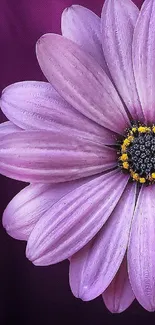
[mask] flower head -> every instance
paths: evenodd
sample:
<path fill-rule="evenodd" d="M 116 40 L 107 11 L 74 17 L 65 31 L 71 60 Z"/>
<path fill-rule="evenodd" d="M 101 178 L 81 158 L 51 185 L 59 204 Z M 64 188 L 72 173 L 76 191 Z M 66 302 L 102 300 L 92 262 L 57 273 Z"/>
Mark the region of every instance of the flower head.
<path fill-rule="evenodd" d="M 101 19 L 85 8 L 75 5 L 65 10 L 62 16 L 62 35 L 48 34 L 41 37 L 37 44 L 37 56 L 39 64 L 49 83 L 41 82 L 28 82 L 17 83 L 6 88 L 3 92 L 1 100 L 2 110 L 11 122 L 1 127 L 0 158 L 0 170 L 3 175 L 32 183 L 11 201 L 4 212 L 3 223 L 8 233 L 15 238 L 27 240 L 26 256 L 36 265 L 48 265 L 70 258 L 70 284 L 74 295 L 84 300 L 91 300 L 103 293 L 104 302 L 112 312 L 120 312 L 126 309 L 136 297 L 142 306 L 150 311 L 155 310 L 155 282 L 154 278 L 155 260 L 155 220 L 154 216 L 155 170 L 155 53 L 155 1 L 146 0 L 140 12 L 131 0 L 106 0 L 103 6 Z"/>

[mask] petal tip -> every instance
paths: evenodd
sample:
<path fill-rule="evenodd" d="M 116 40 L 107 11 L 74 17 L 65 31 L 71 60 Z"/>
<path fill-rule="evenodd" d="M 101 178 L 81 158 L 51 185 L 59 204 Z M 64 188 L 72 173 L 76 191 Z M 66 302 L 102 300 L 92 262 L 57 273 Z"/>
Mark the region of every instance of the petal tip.
<path fill-rule="evenodd" d="M 81 8 L 85 8 L 83 6 L 76 4 L 72 4 L 72 5 L 66 8 L 65 10 L 75 10 Z"/>
<path fill-rule="evenodd" d="M 83 301 L 88 301 L 93 300 L 99 295 L 94 295 L 93 293 L 88 286 L 84 286 L 81 288 L 79 288 L 78 297 L 79 298 Z"/>
<path fill-rule="evenodd" d="M 42 41 L 43 43 L 46 38 L 46 35 L 48 34 L 43 34 L 37 41 L 36 45 L 38 45 L 42 44 Z"/>
<path fill-rule="evenodd" d="M 26 250 L 25 254 L 27 259 L 35 265 L 38 266 L 44 265 L 40 263 L 39 262 L 40 259 L 37 255 L 36 257 L 35 250 L 31 247 L 33 246 L 29 244 L 29 240 L 27 243 Z"/>
<path fill-rule="evenodd" d="M 37 39 L 36 46 L 40 46 L 41 45 L 48 40 L 49 36 L 54 35 L 51 33 L 47 33 L 43 34 L 38 40 Z"/>
<path fill-rule="evenodd" d="M 30 247 L 29 242 L 29 240 L 26 247 L 26 253 L 25 251 L 26 257 L 26 258 L 32 262 L 33 262 L 33 258 L 32 249 L 30 249 L 29 245 Z"/>
<path fill-rule="evenodd" d="M 80 6 L 78 5 L 73 4 L 73 5 L 66 7 L 63 12 L 69 13 L 67 12 L 72 11 L 78 7 Z"/>

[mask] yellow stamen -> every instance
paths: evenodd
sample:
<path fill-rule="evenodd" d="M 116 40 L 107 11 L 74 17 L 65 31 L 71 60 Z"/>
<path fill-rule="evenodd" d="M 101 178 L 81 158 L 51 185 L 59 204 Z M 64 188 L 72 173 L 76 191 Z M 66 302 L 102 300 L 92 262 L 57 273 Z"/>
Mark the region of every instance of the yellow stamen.
<path fill-rule="evenodd" d="M 131 142 L 130 143 L 134 140 L 134 137 L 130 135 L 130 137 L 129 135 L 127 139 Z"/>
<path fill-rule="evenodd" d="M 139 180 L 139 176 L 138 173 L 134 173 L 134 171 L 131 176 L 132 176 L 133 180 L 139 181 L 137 180 Z"/>
<path fill-rule="evenodd" d="M 127 147 L 125 147 L 127 146 L 123 144 L 122 146 L 121 144 L 121 149 L 122 153 L 126 152 Z"/>
<path fill-rule="evenodd" d="M 153 125 L 152 130 L 155 134 L 155 126 L 154 127 Z"/>
<path fill-rule="evenodd" d="M 139 178 L 139 182 L 142 184 L 144 184 L 146 181 L 146 179 L 144 178 Z"/>
<path fill-rule="evenodd" d="M 123 143 L 124 145 L 128 146 L 130 143 L 129 139 L 127 138 L 126 138 Z"/>
<path fill-rule="evenodd" d="M 123 162 L 123 168 L 125 169 L 129 169 L 129 163 L 127 162 Z"/>
<path fill-rule="evenodd" d="M 128 155 L 125 153 L 121 155 L 123 156 L 120 157 L 120 160 L 124 162 L 128 160 Z"/>
<path fill-rule="evenodd" d="M 152 173 L 151 175 L 152 179 L 155 179 L 155 173 Z"/>
<path fill-rule="evenodd" d="M 141 125 L 138 129 L 139 132 L 141 133 L 145 133 L 151 130 L 150 127 L 142 126 Z"/>
<path fill-rule="evenodd" d="M 133 126 L 132 131 L 134 134 L 137 130 L 137 128 L 135 127 L 134 128 Z"/>
<path fill-rule="evenodd" d="M 130 135 L 123 141 L 123 145 L 122 143 L 121 148 L 122 154 L 125 153 L 126 153 L 127 148 L 134 139 L 134 137 Z"/>

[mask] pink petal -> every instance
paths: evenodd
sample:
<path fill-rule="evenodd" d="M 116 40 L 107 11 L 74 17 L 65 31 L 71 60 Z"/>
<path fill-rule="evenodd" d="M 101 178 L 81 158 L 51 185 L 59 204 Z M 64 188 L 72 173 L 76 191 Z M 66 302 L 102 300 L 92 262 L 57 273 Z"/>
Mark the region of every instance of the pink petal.
<path fill-rule="evenodd" d="M 109 74 L 109 72 L 104 58 L 101 41 L 100 18 L 94 13 L 90 10 L 86 8 L 79 5 L 73 5 L 70 7 L 65 9 L 62 15 L 61 23 L 62 35 L 80 45 L 85 52 L 91 54 L 94 58 L 102 67 L 107 74 Z"/>
<path fill-rule="evenodd" d="M 117 166 L 117 157 L 116 150 L 98 143 L 93 142 L 93 141 L 78 137 L 73 132 L 69 135 L 67 132 L 53 131 L 21 131 L 23 132 L 18 132 L 5 136 L 0 143 L 0 172 L 6 176 L 20 180 L 30 182 L 51 183 L 55 183 L 74 180 L 88 176 L 94 175 Z"/>
<path fill-rule="evenodd" d="M 29 238 L 27 246 L 27 257 L 36 265 L 48 265 L 53 264 L 68 258 L 79 250 L 91 240 L 100 229 L 108 218 L 116 205 L 128 181 L 128 177 L 122 174 L 117 169 L 104 175 L 100 176 L 80 187 L 64 197 L 49 210 L 37 223 Z"/>
<path fill-rule="evenodd" d="M 22 240 L 27 240 L 34 227 L 37 222 L 44 214 L 47 211 L 61 198 L 68 193 L 78 187 L 89 181 L 93 177 L 71 182 L 62 183 L 50 185 L 36 184 L 31 184 L 18 193 L 11 201 L 6 208 L 3 214 L 3 225 L 6 230 L 11 237 Z"/>
<path fill-rule="evenodd" d="M 104 292 L 102 296 L 105 304 L 108 309 L 113 313 L 120 313 L 124 311 L 131 305 L 135 298 L 129 280 L 127 268 L 127 262 L 126 257 L 125 257 L 115 277 L 109 286 Z"/>
<path fill-rule="evenodd" d="M 109 285 L 113 279 L 121 264 L 126 251 L 133 213 L 135 204 L 136 188 L 135 184 L 128 184 L 119 202 L 104 226 L 91 242 L 74 256 L 72 257 L 70 267 L 70 283 L 73 294 L 77 297 L 79 297 L 83 300 L 92 300 L 101 294 Z"/>
<path fill-rule="evenodd" d="M 20 131 L 22 130 L 11 122 L 9 121 L 6 122 L 4 122 L 0 124 L 0 138 L 8 134 Z"/>
<path fill-rule="evenodd" d="M 13 84 L 3 90 L 1 100 L 1 108 L 4 114 L 14 123 L 23 129 L 34 130 L 40 129 L 47 130 L 65 130 L 69 133 L 73 131 L 77 136 L 81 135 L 86 138 L 94 139 L 95 142 L 99 142 L 107 144 L 112 144 L 116 141 L 114 133 L 98 125 L 80 113 L 76 110 L 64 100 L 50 84 L 45 82 L 26 81 Z"/>
<path fill-rule="evenodd" d="M 134 215 L 131 231 L 131 236 L 129 244 L 128 257 L 128 264 L 129 276 L 132 288 L 137 299 L 142 306 L 149 311 L 155 311 L 155 199 L 154 201 L 155 193 L 155 185 L 151 185 L 150 187 L 142 187 L 139 196 Z"/>
<path fill-rule="evenodd" d="M 128 0 L 106 0 L 103 6 L 102 15 L 101 21 L 102 21 L 102 41 L 103 50 L 108 67 L 111 75 L 116 86 L 128 109 L 131 114 L 133 119 L 143 120 L 143 115 L 136 88 L 136 85 L 133 71 L 132 54 L 132 42 L 134 29 L 137 19 L 139 11 L 132 1 Z"/>
<path fill-rule="evenodd" d="M 133 43 L 133 60 L 135 77 L 138 91 L 143 111 L 145 116 L 146 122 L 154 122 L 155 118 L 155 72 L 154 74 L 155 68 L 155 54 L 154 56 L 155 48 L 155 0 L 146 0 L 143 5 L 137 23 L 134 34 Z"/>
<path fill-rule="evenodd" d="M 37 57 L 42 70 L 49 81 L 67 101 L 83 114 L 99 124 L 111 130 L 120 134 L 129 125 L 129 121 L 123 106 L 110 80 L 97 62 L 88 54 L 81 50 L 81 47 L 59 35 L 47 34 L 40 38 L 37 44 Z"/>

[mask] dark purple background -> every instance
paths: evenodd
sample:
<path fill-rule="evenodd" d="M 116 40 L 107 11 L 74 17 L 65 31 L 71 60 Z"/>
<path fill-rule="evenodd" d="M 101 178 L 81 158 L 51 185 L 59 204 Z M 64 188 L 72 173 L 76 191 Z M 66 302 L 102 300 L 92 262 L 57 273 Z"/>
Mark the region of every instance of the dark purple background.
<path fill-rule="evenodd" d="M 101 298 L 85 303 L 73 297 L 70 291 L 68 283 L 68 261 L 49 267 L 34 267 L 25 257 L 25 243 L 14 240 L 7 235 L 1 225 L 0 232 L 0 255 L 1 259 L 0 268 L 0 325 L 12 324 L 29 325 L 33 324 L 44 325 L 55 325 L 64 323 L 84 325 L 113 324 L 135 323 L 142 320 L 146 321 L 150 324 L 155 320 L 154 315 L 144 311 L 136 302 L 131 306 L 126 313 L 119 315 L 112 315 L 106 310 Z M 45 80 L 39 68 L 35 55 L 35 43 L 42 34 L 49 32 L 60 32 L 60 20 L 61 14 L 64 8 L 73 4 L 80 4 L 89 8 L 100 14 L 103 0 L 79 0 L 75 1 L 67 0 L 0 0 L 0 86 L 1 90 L 10 83 L 23 80 Z M 22 183 L 0 176 L 0 213 L 1 215 L 7 204 L 19 190 L 25 186 Z M 143 0 L 135 0 L 136 4 L 141 5 Z M 5 120 L 4 116 L 0 113 L 1 122 Z"/>

